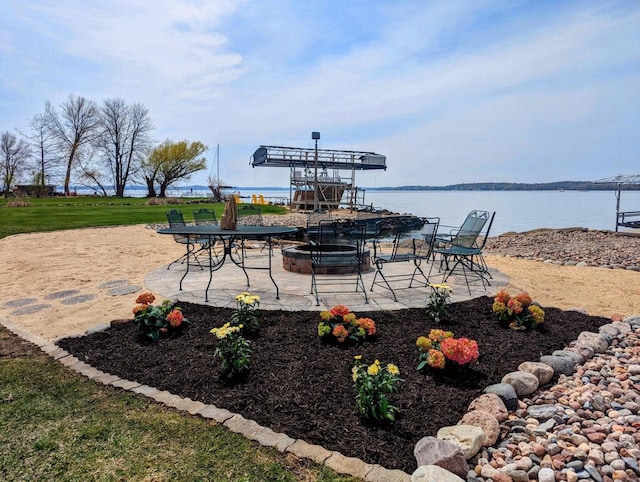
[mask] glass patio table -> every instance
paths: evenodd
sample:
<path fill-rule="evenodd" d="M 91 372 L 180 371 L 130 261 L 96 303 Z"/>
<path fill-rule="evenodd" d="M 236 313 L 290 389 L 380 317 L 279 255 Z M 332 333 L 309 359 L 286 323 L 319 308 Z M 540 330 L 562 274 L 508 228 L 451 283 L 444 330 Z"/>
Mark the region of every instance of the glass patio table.
<path fill-rule="evenodd" d="M 268 270 L 268 274 L 276 289 L 276 299 L 279 299 L 279 289 L 272 275 L 271 245 L 273 237 L 289 236 L 297 232 L 298 228 L 286 226 L 238 226 L 233 230 L 223 229 L 218 225 L 191 225 L 187 226 L 165 228 L 156 231 L 160 234 L 185 236 L 190 240 L 186 247 L 186 270 L 179 283 L 179 289 L 182 290 L 182 283 L 194 263 L 189 258 L 193 258 L 201 270 L 204 266 L 209 268 L 209 277 L 207 286 L 205 290 L 205 301 L 208 301 L 208 291 L 212 282 L 213 272 L 219 270 L 224 264 L 228 257 L 234 264 L 242 269 L 247 281 L 247 287 L 249 287 L 249 278 L 246 269 L 257 269 Z M 247 266 L 245 262 L 245 255 L 244 240 L 257 238 L 266 239 L 268 250 L 268 266 Z M 203 265 L 197 257 L 193 248 L 193 244 L 200 244 L 207 255 L 207 259 Z M 215 250 L 215 246 L 219 246 L 218 241 L 222 244 L 222 249 Z"/>

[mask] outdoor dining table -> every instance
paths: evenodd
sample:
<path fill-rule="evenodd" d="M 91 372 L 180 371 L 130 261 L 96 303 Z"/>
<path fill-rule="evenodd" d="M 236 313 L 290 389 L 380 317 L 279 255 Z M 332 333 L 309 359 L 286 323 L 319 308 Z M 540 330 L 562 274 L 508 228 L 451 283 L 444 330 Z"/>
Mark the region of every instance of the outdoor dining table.
<path fill-rule="evenodd" d="M 158 234 L 177 235 L 185 236 L 191 241 L 186 246 L 187 250 L 186 257 L 186 270 L 179 282 L 179 289 L 182 290 L 182 283 L 189 272 L 192 263 L 189 258 L 195 256 L 193 244 L 201 244 L 208 257 L 208 262 L 204 265 L 209 268 L 209 277 L 207 286 L 205 290 L 205 301 L 208 301 L 208 291 L 212 282 L 213 272 L 219 270 L 224 264 L 227 257 L 237 266 L 243 270 L 249 288 L 249 278 L 246 269 L 257 269 L 268 270 L 268 274 L 276 289 L 276 299 L 279 299 L 279 289 L 272 275 L 271 244 L 273 237 L 293 235 L 299 228 L 284 226 L 237 226 L 235 230 L 223 229 L 218 225 L 188 225 L 185 226 L 165 228 L 157 230 Z M 245 239 L 257 239 L 266 239 L 268 251 L 268 266 L 249 266 L 245 265 L 244 243 Z M 222 243 L 222 251 L 213 251 L 218 240 Z M 239 247 L 239 256 L 232 253 L 233 249 Z M 202 268 L 202 263 L 196 258 L 197 264 Z"/>

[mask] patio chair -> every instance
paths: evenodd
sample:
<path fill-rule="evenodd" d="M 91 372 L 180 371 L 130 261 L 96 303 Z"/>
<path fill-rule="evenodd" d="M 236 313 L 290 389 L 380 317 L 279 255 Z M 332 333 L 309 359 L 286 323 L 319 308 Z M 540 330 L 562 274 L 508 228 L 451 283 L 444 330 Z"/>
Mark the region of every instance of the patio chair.
<path fill-rule="evenodd" d="M 318 236 L 316 241 L 310 242 L 312 280 L 311 285 L 311 292 L 315 297 L 317 307 L 320 303 L 320 292 L 329 293 L 345 293 L 344 285 L 350 285 L 354 292 L 362 292 L 368 305 L 368 299 L 362 276 L 362 267 L 364 258 L 365 234 L 365 225 L 349 221 L 340 221 L 338 222 L 320 222 L 318 226 Z"/>
<path fill-rule="evenodd" d="M 332 221 L 332 216 L 331 211 L 323 211 L 319 212 L 309 212 L 307 216 L 307 236 L 308 240 L 316 241 L 319 235 L 319 225 L 322 221 L 324 223 Z"/>
<path fill-rule="evenodd" d="M 193 211 L 194 220 L 196 225 L 219 225 L 214 211 L 210 209 L 202 208 L 201 209 Z"/>
<path fill-rule="evenodd" d="M 190 236 L 175 234 L 173 236 L 175 242 L 186 247 L 186 252 L 181 256 L 169 264 L 167 268 L 168 270 L 174 264 L 178 262 L 184 264 L 185 260 L 189 263 L 191 256 L 202 270 L 202 265 L 198 259 L 197 254 L 209 240 L 207 239 L 200 239 Z M 177 228 L 186 226 L 182 212 L 176 209 L 172 209 L 165 212 L 170 227 Z M 196 250 L 196 245 L 200 243 L 200 248 Z"/>
<path fill-rule="evenodd" d="M 476 281 L 480 281 L 485 289 L 490 283 L 491 276 L 482 253 L 490 232 L 495 216 L 495 210 L 491 215 L 487 224 L 478 218 L 473 226 L 476 229 L 480 229 L 476 235 L 471 231 L 466 231 L 461 236 L 456 236 L 444 246 L 435 248 L 434 253 L 440 254 L 445 265 L 443 279 L 444 283 L 451 275 L 461 273 L 464 277 L 469 293 L 471 296 L 470 283 Z M 482 230 L 486 224 L 486 230 Z M 488 214 L 489 212 L 480 212 Z M 480 243 L 477 239 L 481 239 Z"/>
<path fill-rule="evenodd" d="M 237 208 L 237 225 L 254 226 L 262 226 L 264 225 L 261 206 L 256 204 L 243 204 Z M 247 236 L 249 237 L 243 238 L 242 243 L 234 243 L 233 247 L 235 248 L 237 254 L 240 249 L 245 250 L 244 241 L 246 240 L 259 242 L 261 254 L 268 244 L 265 237 L 258 236 L 254 237 Z M 273 255 L 273 250 L 270 245 L 270 254 Z"/>
<path fill-rule="evenodd" d="M 429 218 L 423 218 L 425 222 L 420 232 L 407 233 L 400 228 L 396 229 L 394 240 L 391 245 L 386 247 L 388 243 L 376 239 L 373 244 L 374 251 L 373 260 L 376 270 L 370 291 L 376 286 L 389 290 L 394 300 L 398 301 L 395 291 L 405 289 L 422 286 L 426 287 L 429 283 L 429 279 L 422 269 L 421 264 L 424 259 L 428 261 L 431 257 L 440 220 L 437 216 Z M 402 270 L 396 267 L 394 274 L 384 274 L 384 267 L 393 263 L 411 263 L 414 269 L 410 272 L 397 272 Z M 403 284 L 408 281 L 407 286 Z"/>

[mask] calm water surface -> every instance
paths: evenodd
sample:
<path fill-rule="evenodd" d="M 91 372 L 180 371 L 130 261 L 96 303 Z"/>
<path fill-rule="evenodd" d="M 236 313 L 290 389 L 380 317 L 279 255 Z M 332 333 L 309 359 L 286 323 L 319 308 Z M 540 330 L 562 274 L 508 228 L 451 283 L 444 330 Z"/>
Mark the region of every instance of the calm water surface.
<path fill-rule="evenodd" d="M 511 231 L 521 232 L 539 228 L 551 228 L 584 227 L 592 229 L 615 229 L 616 198 L 614 191 L 381 191 L 367 190 L 365 196 L 365 204 L 370 204 L 396 212 L 413 214 L 419 216 L 437 216 L 441 218 L 441 225 L 459 226 L 469 212 L 474 209 L 497 212 L 491 233 L 495 235 Z M 631 211 L 640 210 L 640 191 L 625 191 L 621 197 L 621 210 Z M 254 190 L 242 189 L 240 195 L 262 194 L 266 197 L 288 197 L 289 190 Z"/>

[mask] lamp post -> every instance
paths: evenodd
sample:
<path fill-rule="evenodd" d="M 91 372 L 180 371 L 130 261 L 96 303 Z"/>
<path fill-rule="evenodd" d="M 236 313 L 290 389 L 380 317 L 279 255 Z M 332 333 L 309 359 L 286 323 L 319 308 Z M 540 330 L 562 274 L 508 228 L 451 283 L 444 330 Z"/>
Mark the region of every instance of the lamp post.
<path fill-rule="evenodd" d="M 312 132 L 312 139 L 315 140 L 315 145 L 314 168 L 314 212 L 319 212 L 318 197 L 318 141 L 320 138 L 320 132 Z"/>

